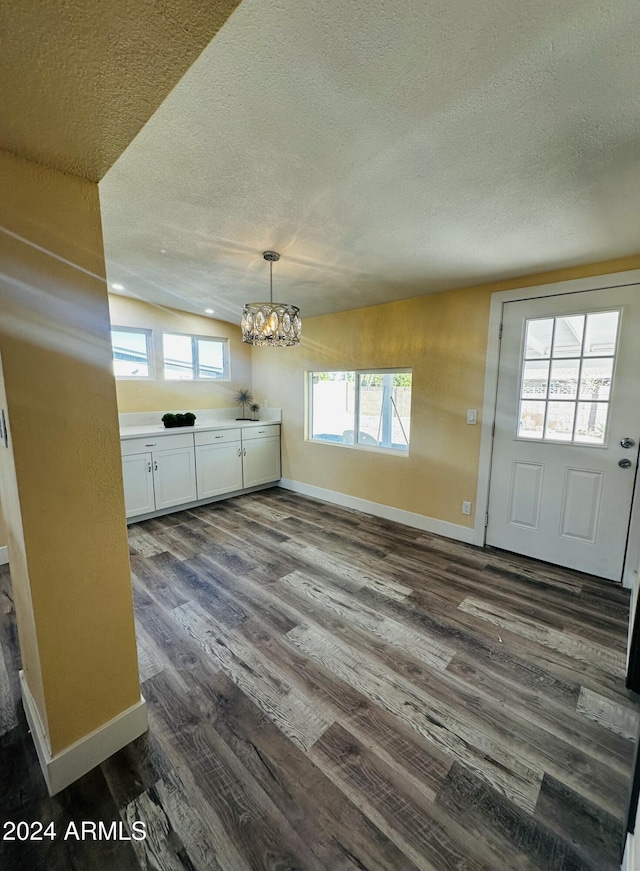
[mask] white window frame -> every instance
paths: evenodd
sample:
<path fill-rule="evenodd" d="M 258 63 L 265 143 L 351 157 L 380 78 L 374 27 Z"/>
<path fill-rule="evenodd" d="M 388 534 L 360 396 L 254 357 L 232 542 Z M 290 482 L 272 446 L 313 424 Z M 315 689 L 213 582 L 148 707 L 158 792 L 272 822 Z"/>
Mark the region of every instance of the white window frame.
<path fill-rule="evenodd" d="M 372 375 L 391 376 L 397 374 L 413 374 L 411 366 L 391 368 L 343 369 L 333 369 L 311 370 L 307 371 L 307 389 L 306 440 L 315 444 L 329 445 L 335 447 L 360 450 L 408 458 L 411 444 L 410 439 L 406 449 L 382 445 L 370 445 L 358 443 L 357 435 L 360 430 L 360 375 Z M 313 376 L 322 372 L 348 372 L 354 374 L 354 443 L 335 442 L 313 437 Z M 392 415 L 383 415 L 388 420 L 383 420 L 383 434 L 386 429 L 390 438 Z"/>
<path fill-rule="evenodd" d="M 123 326 L 112 324 L 110 330 L 110 334 L 112 346 L 112 365 L 113 363 L 113 331 L 135 333 L 140 334 L 145 336 L 147 353 L 148 375 L 116 375 L 114 370 L 114 376 L 116 380 L 147 381 L 151 381 L 156 379 L 155 368 L 155 356 L 153 352 L 152 330 L 140 327 Z"/>
<path fill-rule="evenodd" d="M 162 369 L 163 379 L 168 382 L 175 383 L 186 383 L 199 382 L 214 383 L 227 382 L 231 380 L 230 369 L 229 346 L 229 339 L 224 337 L 213 336 L 180 332 L 171 330 L 162 330 Z M 183 336 L 191 339 L 192 355 L 192 362 L 194 377 L 182 379 L 168 379 L 165 375 L 165 366 L 164 335 L 173 336 Z M 199 377 L 199 372 L 198 341 L 207 341 L 220 343 L 223 347 L 223 370 L 224 374 L 221 378 Z"/>

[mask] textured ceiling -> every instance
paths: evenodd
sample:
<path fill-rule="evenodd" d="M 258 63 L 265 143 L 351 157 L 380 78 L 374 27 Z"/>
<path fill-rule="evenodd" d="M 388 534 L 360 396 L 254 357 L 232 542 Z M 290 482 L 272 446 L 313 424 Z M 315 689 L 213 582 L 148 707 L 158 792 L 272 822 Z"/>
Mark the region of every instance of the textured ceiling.
<path fill-rule="evenodd" d="M 245 0 L 100 183 L 109 281 L 124 284 L 128 293 L 197 312 L 210 305 L 218 317 L 238 322 L 243 302 L 267 297 L 268 267 L 260 253 L 270 247 L 283 255 L 274 268 L 274 297 L 300 306 L 307 316 L 631 254 L 637 251 L 640 224 L 639 119 L 639 8 L 637 0 L 485 0 L 479 3 L 468 0 L 351 0 Z"/>
<path fill-rule="evenodd" d="M 95 181 L 102 177 L 233 11 L 239 0 L 109 0 L 103 3 L 81 0 L 7 0 L 0 5 L 0 147 L 20 157 Z"/>

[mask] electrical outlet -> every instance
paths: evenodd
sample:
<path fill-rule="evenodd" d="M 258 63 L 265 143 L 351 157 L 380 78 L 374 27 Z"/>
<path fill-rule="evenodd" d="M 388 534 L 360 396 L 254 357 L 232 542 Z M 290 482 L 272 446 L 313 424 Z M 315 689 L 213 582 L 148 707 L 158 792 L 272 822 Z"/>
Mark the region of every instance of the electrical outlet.
<path fill-rule="evenodd" d="M 467 515 L 471 515 L 471 502 L 467 501 L 463 501 L 462 504 L 462 514 Z"/>

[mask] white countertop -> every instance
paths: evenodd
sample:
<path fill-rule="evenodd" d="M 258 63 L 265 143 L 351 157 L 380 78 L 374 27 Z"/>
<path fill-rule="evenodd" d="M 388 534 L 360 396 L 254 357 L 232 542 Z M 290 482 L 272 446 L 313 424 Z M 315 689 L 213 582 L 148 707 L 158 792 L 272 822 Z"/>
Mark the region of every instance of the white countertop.
<path fill-rule="evenodd" d="M 275 420 L 253 421 L 227 419 L 229 420 L 203 421 L 196 421 L 193 426 L 176 427 L 166 428 L 162 425 L 132 426 L 124 426 L 120 428 L 120 439 L 126 439 L 140 437 L 159 436 L 186 433 L 197 431 L 206 431 L 226 429 L 263 427 L 267 426 L 280 425 L 280 421 Z"/>

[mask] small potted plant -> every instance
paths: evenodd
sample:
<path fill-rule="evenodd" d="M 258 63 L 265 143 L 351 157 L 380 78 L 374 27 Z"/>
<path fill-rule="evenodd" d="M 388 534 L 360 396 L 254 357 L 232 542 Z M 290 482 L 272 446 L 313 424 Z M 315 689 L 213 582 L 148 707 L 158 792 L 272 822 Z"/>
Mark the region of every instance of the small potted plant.
<path fill-rule="evenodd" d="M 197 417 L 193 413 L 188 412 L 186 413 L 167 413 L 163 415 L 162 420 L 165 428 L 169 428 L 187 426 L 193 426 Z"/>
<path fill-rule="evenodd" d="M 245 407 L 251 403 L 253 399 L 251 392 L 245 388 L 237 390 L 234 396 L 235 405 L 242 406 L 242 417 L 235 420 L 249 420 L 252 419 L 245 416 Z"/>
<path fill-rule="evenodd" d="M 178 426 L 194 426 L 196 418 L 194 414 L 190 412 L 185 413 L 176 415 L 178 422 Z"/>
<path fill-rule="evenodd" d="M 255 401 L 250 404 L 250 409 L 252 416 L 253 421 L 257 421 L 258 419 L 257 415 L 260 410 L 261 406 L 256 402 Z"/>

